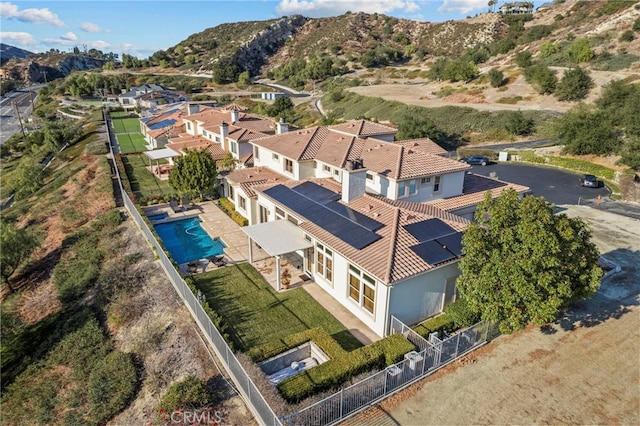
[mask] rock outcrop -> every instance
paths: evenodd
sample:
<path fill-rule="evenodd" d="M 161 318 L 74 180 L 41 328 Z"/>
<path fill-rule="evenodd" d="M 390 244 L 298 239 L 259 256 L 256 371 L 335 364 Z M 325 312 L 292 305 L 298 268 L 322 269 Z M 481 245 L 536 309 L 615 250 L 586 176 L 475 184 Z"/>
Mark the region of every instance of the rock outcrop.
<path fill-rule="evenodd" d="M 300 15 L 292 15 L 278 20 L 268 28 L 256 34 L 248 41 L 241 46 L 236 56 L 236 62 L 240 68 L 250 71 L 251 76 L 259 73 L 262 66 L 266 64 L 270 56 L 276 52 L 283 46 L 287 39 L 293 36 L 298 29 L 306 24 L 308 19 Z"/>

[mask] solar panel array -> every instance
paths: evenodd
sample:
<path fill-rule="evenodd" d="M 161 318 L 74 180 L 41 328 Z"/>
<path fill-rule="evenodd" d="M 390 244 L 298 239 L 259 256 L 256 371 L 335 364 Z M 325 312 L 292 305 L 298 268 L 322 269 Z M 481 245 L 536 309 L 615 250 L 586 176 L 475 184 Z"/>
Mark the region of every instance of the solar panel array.
<path fill-rule="evenodd" d="M 356 249 L 361 249 L 382 238 L 375 231 L 384 225 L 383 224 L 365 216 L 337 202 L 341 195 L 335 193 L 312 182 L 305 182 L 293 188 L 278 185 L 264 191 L 264 193 L 297 214 L 320 227 Z"/>
<path fill-rule="evenodd" d="M 436 218 L 435 218 L 403 226 L 420 243 L 410 247 L 420 258 L 433 265 L 447 261 L 462 256 L 462 233 L 455 230 L 444 222 Z"/>
<path fill-rule="evenodd" d="M 175 124 L 177 120 L 173 119 L 165 119 L 155 123 L 151 124 L 148 129 L 154 130 L 161 129 L 169 126 Z"/>

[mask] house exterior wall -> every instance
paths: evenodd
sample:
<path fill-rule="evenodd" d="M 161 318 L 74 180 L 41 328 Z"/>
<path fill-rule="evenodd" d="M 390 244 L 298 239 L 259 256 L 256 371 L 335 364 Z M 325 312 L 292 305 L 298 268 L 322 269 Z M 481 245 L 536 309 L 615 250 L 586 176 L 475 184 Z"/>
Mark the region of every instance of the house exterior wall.
<path fill-rule="evenodd" d="M 396 317 L 406 324 L 411 325 L 415 324 L 427 318 L 435 315 L 443 311 L 443 301 L 446 283 L 460 274 L 457 262 L 427 272 L 421 275 L 410 278 L 394 285 L 391 291 L 391 295 L 389 305 L 389 314 Z"/>
<path fill-rule="evenodd" d="M 455 196 L 462 195 L 465 171 L 444 174 L 439 176 L 438 190 L 435 191 L 437 176 L 431 176 L 428 181 L 423 183 L 422 178 L 418 178 L 399 181 L 389 179 L 389 185 L 386 193 L 381 191 L 380 193 L 391 199 L 421 203 Z M 401 184 L 400 182 L 404 182 L 405 190 L 405 196 L 400 196 L 399 191 Z M 414 183 L 416 192 L 412 194 L 410 192 L 411 182 Z"/>

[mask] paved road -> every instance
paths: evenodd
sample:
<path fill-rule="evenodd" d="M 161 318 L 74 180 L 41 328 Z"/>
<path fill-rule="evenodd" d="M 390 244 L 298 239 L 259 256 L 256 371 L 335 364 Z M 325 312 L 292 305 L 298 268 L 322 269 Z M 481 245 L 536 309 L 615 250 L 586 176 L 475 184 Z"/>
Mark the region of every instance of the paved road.
<path fill-rule="evenodd" d="M 529 186 L 533 195 L 538 196 L 544 196 L 548 201 L 557 205 L 570 204 L 579 204 L 581 199 L 596 199 L 599 195 L 604 198 L 609 196 L 610 192 L 607 187 L 597 188 L 586 188 L 579 185 L 579 174 L 567 171 L 543 167 L 509 163 L 502 163 L 485 166 L 473 166 L 472 171 L 477 174 L 489 176 L 491 172 L 495 172 L 498 179 Z"/>
<path fill-rule="evenodd" d="M 12 93 L 0 101 L 0 145 L 16 133 L 20 131 L 20 125 L 14 102 L 20 112 L 20 116 L 24 125 L 27 125 L 27 120 L 31 113 L 32 105 L 32 98 L 35 103 L 36 93 L 27 91 L 17 91 Z"/>

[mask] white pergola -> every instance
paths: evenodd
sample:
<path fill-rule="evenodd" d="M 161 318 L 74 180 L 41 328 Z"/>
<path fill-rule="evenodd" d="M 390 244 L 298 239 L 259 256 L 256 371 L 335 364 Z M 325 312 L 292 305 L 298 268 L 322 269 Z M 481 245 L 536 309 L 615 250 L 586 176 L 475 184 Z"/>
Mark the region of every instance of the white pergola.
<path fill-rule="evenodd" d="M 143 153 L 150 159 L 149 166 L 152 167 L 152 161 L 155 159 L 157 168 L 160 164 L 158 163 L 160 159 L 171 158 L 176 157 L 182 155 L 170 148 L 164 148 L 162 149 L 147 151 Z"/>
<path fill-rule="evenodd" d="M 276 261 L 276 270 L 277 290 L 281 291 L 281 256 L 295 251 L 307 249 L 313 246 L 312 242 L 305 238 L 302 230 L 297 226 L 287 220 L 277 220 L 240 228 L 248 236 L 249 242 L 249 262 L 252 263 L 253 259 L 252 240 L 263 249 L 271 256 L 275 257 Z"/>

